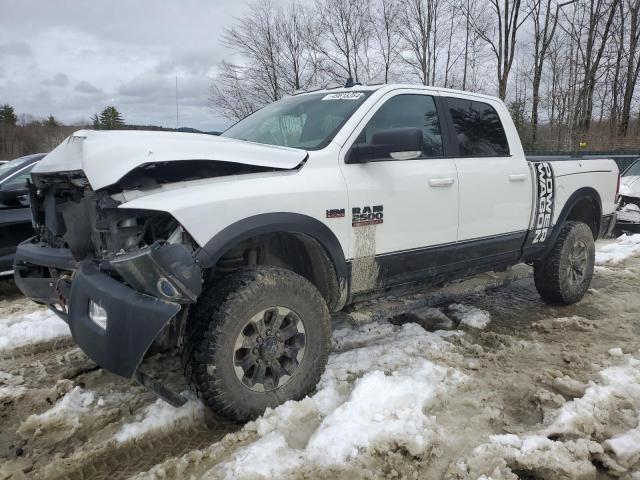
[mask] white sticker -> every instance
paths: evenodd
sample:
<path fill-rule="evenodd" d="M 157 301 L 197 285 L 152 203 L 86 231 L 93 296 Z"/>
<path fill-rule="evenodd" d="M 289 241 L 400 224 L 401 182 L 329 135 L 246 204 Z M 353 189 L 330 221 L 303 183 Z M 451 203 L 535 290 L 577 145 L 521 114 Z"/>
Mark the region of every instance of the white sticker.
<path fill-rule="evenodd" d="M 337 93 L 328 94 L 321 99 L 323 100 L 356 100 L 365 95 L 361 92 L 341 92 Z"/>

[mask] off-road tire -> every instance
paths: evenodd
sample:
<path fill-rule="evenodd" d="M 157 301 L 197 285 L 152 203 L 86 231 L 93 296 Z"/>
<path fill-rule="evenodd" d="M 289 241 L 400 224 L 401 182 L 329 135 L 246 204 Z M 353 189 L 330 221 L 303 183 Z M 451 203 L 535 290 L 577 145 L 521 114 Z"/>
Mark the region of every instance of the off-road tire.
<path fill-rule="evenodd" d="M 237 421 L 246 421 L 262 414 L 267 407 L 274 407 L 290 399 L 300 400 L 315 387 L 325 368 L 330 348 L 331 326 L 329 312 L 325 301 L 316 287 L 303 277 L 289 270 L 272 267 L 250 267 L 228 274 L 203 292 L 197 303 L 190 311 L 185 332 L 183 359 L 187 379 L 205 405 L 224 418 Z M 246 322 L 259 311 L 274 306 L 285 307 L 295 312 L 304 325 L 306 344 L 304 356 L 286 384 L 269 391 L 255 392 L 242 383 L 234 370 L 234 345 Z"/>
<path fill-rule="evenodd" d="M 570 305 L 581 300 L 589 287 L 594 269 L 595 247 L 592 231 L 587 225 L 581 222 L 567 221 L 562 227 L 559 235 L 552 249 L 544 259 L 534 262 L 534 278 L 536 289 L 545 301 L 554 304 Z M 584 266 L 584 273 L 578 282 L 573 281 L 571 277 L 571 259 L 575 249 L 581 244 L 586 248 L 586 262 Z"/>

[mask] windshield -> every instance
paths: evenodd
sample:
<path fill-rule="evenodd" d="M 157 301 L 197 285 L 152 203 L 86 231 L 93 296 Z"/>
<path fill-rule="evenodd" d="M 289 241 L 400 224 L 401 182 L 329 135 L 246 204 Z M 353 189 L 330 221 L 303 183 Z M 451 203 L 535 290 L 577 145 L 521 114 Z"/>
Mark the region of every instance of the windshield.
<path fill-rule="evenodd" d="M 322 148 L 330 142 L 339 129 L 372 92 L 369 91 L 351 91 L 344 92 L 308 94 L 289 97 L 268 105 L 242 120 L 224 132 L 221 136 L 260 143 L 313 150 Z"/>
<path fill-rule="evenodd" d="M 635 162 L 624 171 L 623 176 L 640 176 L 640 160 L 636 160 Z"/>
<path fill-rule="evenodd" d="M 33 158 L 33 154 L 28 156 L 22 157 L 16 159 L 0 165 L 0 182 L 6 176 Z"/>

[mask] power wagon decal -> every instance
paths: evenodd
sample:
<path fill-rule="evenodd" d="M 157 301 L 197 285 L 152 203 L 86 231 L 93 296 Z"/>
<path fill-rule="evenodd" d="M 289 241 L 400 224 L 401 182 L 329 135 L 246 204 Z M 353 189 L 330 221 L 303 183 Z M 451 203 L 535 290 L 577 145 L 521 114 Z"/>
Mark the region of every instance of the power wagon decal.
<path fill-rule="evenodd" d="M 361 226 L 374 225 L 383 223 L 383 205 L 373 205 L 375 206 L 353 207 L 352 210 L 352 227 L 357 227 Z"/>
<path fill-rule="evenodd" d="M 532 243 L 533 245 L 543 243 L 547 240 L 552 225 L 555 195 L 555 181 L 552 167 L 550 163 L 545 162 L 535 164 L 534 168 L 537 182 L 537 200 L 535 222 Z"/>

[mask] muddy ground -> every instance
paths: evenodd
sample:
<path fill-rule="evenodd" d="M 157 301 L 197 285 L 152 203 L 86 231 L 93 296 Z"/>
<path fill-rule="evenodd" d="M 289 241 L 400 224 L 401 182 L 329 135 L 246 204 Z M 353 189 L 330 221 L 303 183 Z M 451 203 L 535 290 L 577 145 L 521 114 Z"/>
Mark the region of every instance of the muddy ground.
<path fill-rule="evenodd" d="M 174 413 L 156 402 L 154 396 L 141 387 L 114 376 L 95 366 L 67 337 L 0 351 L 0 420 L 0 478 L 97 479 L 146 478 L 263 478 L 273 476 L 300 478 L 598 478 L 640 479 L 640 458 L 613 455 L 606 439 L 638 426 L 638 398 L 621 396 L 619 403 L 609 401 L 599 417 L 587 419 L 579 429 L 551 431 L 550 420 L 561 408 L 584 396 L 589 386 L 601 384 L 600 371 L 640 356 L 640 258 L 633 257 L 616 266 L 597 266 L 592 286 L 583 301 L 571 307 L 553 307 L 541 302 L 530 278 L 520 279 L 505 287 L 459 295 L 455 302 L 490 313 L 490 321 L 486 329 L 472 328 L 456 322 L 459 308 L 449 300 L 432 309 L 394 316 L 387 327 L 395 332 L 414 322 L 429 332 L 445 328 L 455 333 L 437 337 L 438 348 L 424 347 L 415 356 L 461 374 L 462 380 L 431 402 L 425 412 L 429 421 L 430 446 L 415 450 L 396 439 L 363 446 L 346 461 L 329 466 L 304 453 L 306 443 L 324 420 L 320 414 L 308 421 L 315 426 L 285 447 L 301 452 L 291 468 L 260 471 L 237 469 L 238 462 L 261 462 L 262 456 L 251 457 L 249 447 L 264 436 L 260 422 L 244 426 L 218 421 L 193 402 L 178 420 L 165 421 Z M 364 314 L 351 340 L 343 335 L 333 340 L 337 356 L 385 342 L 380 336 L 372 335 Z M 0 317 L 33 310 L 34 306 L 22 299 L 9 280 L 0 282 Z M 170 355 L 157 355 L 150 364 L 151 372 L 168 374 L 176 388 L 181 388 L 177 360 Z M 146 417 L 156 417 L 163 427 L 124 434 L 128 427 Z M 534 438 L 539 442 L 528 450 L 516 442 Z M 350 389 L 360 373 L 344 382 Z M 384 332 L 384 319 L 374 327 Z M 549 449 L 538 445 L 550 441 Z M 2 386 L 10 392 L 2 397 Z M 343 327 L 345 318 L 335 320 Z M 495 439 L 492 435 L 512 435 Z"/>

